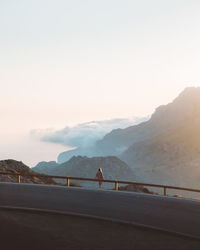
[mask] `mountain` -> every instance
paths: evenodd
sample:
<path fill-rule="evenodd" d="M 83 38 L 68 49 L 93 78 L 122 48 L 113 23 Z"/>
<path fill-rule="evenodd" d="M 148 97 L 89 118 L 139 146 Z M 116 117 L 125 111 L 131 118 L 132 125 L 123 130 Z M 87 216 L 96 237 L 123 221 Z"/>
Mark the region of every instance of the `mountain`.
<path fill-rule="evenodd" d="M 55 167 L 60 165 L 56 162 L 54 161 L 45 162 L 47 161 L 41 161 L 43 162 L 39 162 L 34 168 L 31 168 L 35 170 L 34 171 L 38 172 L 42 172 L 44 170 L 45 172 L 46 168 L 49 168 L 50 169 Z"/>
<path fill-rule="evenodd" d="M 113 154 L 119 156 L 130 147 L 134 144 L 137 143 L 152 139 L 164 133 L 170 132 L 183 125 L 188 122 L 197 120 L 200 112 L 200 88 L 186 88 L 172 103 L 158 107 L 155 112 L 152 116 L 150 120 L 140 124 L 136 126 L 132 126 L 125 129 L 120 129 L 114 130 L 110 133 L 106 135 L 103 139 L 97 142 L 97 146 L 102 152 L 105 150 L 112 150 Z M 134 163 L 129 161 L 128 161 L 130 163 Z"/>
<path fill-rule="evenodd" d="M 39 168 L 38 165 L 33 169 L 38 172 L 46 174 L 55 175 L 67 176 L 76 177 L 95 178 L 97 170 L 100 168 L 102 168 L 105 179 L 118 180 L 130 180 L 134 181 L 135 177 L 134 173 L 130 167 L 125 163 L 116 157 L 115 156 L 103 157 L 95 157 L 91 158 L 79 156 L 74 156 L 68 161 L 62 164 L 53 166 L 47 162 L 46 163 L 46 167 L 44 167 L 44 163 L 42 164 L 43 166 Z M 97 186 L 97 183 L 93 183 L 75 181 L 73 182 L 78 183 L 82 186 Z M 112 185 L 110 185 L 105 183 L 103 187 L 108 187 Z"/>
<path fill-rule="evenodd" d="M 0 163 L 0 172 L 7 172 L 17 174 L 33 175 L 37 175 L 39 174 L 35 172 L 29 168 L 29 167 L 22 163 L 22 162 L 9 159 L 10 160 L 1 160 Z M 57 183 L 53 180 L 50 178 L 45 178 L 41 176 L 37 177 L 21 177 L 21 182 L 24 183 L 32 183 L 43 184 L 56 185 Z M 0 175 L 0 182 L 18 182 L 17 176 L 7 175 Z"/>
<path fill-rule="evenodd" d="M 150 120 L 146 124 L 145 130 L 152 130 L 154 125 L 154 129 L 153 136 L 147 136 L 145 139 L 136 141 L 130 146 L 119 157 L 124 160 L 132 166 L 143 181 L 149 181 L 153 182 L 188 186 L 195 187 L 199 187 L 200 175 L 200 88 L 187 88 L 171 103 L 165 106 L 158 108 Z"/>
<path fill-rule="evenodd" d="M 186 89 L 170 104 L 159 106 L 149 120 L 140 124 L 123 129 L 116 129 L 105 135 L 103 139 L 98 141 L 92 150 L 83 152 L 86 156 L 90 154 L 100 156 L 114 155 L 122 160 L 131 166 L 137 176 L 137 181 L 143 181 L 159 183 L 164 183 L 172 185 L 181 185 L 195 187 L 199 187 L 200 177 L 200 87 L 191 87 Z M 68 152 L 72 155 L 77 153 L 76 150 Z M 63 161 L 66 156 L 61 154 Z"/>
<path fill-rule="evenodd" d="M 74 156 L 84 156 L 91 157 L 100 155 L 96 152 L 94 152 L 95 150 L 94 151 L 95 146 L 91 146 L 93 147 L 79 147 L 75 149 L 66 151 L 63 152 L 58 155 L 58 159 L 57 160 L 59 164 L 61 164 L 68 161 L 69 160 Z"/>
<path fill-rule="evenodd" d="M 78 125 L 78 126 L 74 127 L 74 132 L 72 131 L 72 135 L 65 133 L 69 131 L 67 128 L 44 138 L 48 141 L 52 141 L 55 142 L 55 140 L 66 143 L 73 143 L 72 147 L 77 147 L 77 148 L 63 152 L 58 156 L 58 163 L 60 164 L 68 161 L 71 157 L 76 156 L 85 156 L 89 157 L 100 156 L 109 156 L 114 154 L 111 147 L 110 151 L 107 149 L 102 152 L 102 149 L 95 143 L 106 134 L 105 130 L 111 131 L 111 128 L 125 127 L 125 124 L 131 124 L 131 121 L 135 125 L 145 121 L 149 119 L 149 117 L 142 117 L 144 118 L 124 119 L 116 119 L 96 122 L 96 121 L 91 122 Z"/>

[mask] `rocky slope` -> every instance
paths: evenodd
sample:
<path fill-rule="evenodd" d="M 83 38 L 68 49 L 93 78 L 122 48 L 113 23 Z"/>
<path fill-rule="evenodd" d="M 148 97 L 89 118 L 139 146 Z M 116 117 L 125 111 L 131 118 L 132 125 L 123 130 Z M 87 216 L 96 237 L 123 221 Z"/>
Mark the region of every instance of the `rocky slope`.
<path fill-rule="evenodd" d="M 3 160 L 1 161 L 0 162 L 0 172 L 7 172 L 17 174 L 24 174 L 28 175 L 35 174 L 39 174 L 32 170 L 27 166 L 21 162 L 13 160 Z M 39 177 L 21 177 L 21 182 L 24 183 L 30 183 L 45 184 L 56 185 L 56 182 L 54 181 L 50 178 L 45 178 L 41 176 Z M 17 176 L 5 175 L 0 174 L 0 182 L 16 182 L 18 181 Z"/>
<path fill-rule="evenodd" d="M 187 88 L 171 103 L 158 109 L 146 125 L 147 129 L 151 129 L 153 125 L 155 129 L 158 128 L 156 133 L 153 133 L 153 136 L 145 138 L 145 140 L 135 142 L 126 150 L 121 154 L 120 158 L 124 160 L 132 166 L 133 166 L 135 170 L 142 181 L 149 181 L 154 182 L 188 186 L 195 187 L 199 187 L 200 175 L 200 88 Z"/>
<path fill-rule="evenodd" d="M 134 184 L 128 184 L 130 185 L 121 186 L 119 187 L 119 191 L 123 191 L 134 192 L 142 193 L 151 194 L 159 194 L 148 189 L 143 186 Z"/>

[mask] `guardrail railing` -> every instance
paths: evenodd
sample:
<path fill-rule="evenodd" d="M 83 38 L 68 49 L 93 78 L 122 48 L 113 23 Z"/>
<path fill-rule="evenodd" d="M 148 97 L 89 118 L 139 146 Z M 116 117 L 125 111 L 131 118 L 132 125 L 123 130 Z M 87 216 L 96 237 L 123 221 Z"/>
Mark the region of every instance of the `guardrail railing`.
<path fill-rule="evenodd" d="M 167 189 L 174 190 L 188 191 L 191 192 L 200 193 L 200 189 L 195 189 L 183 187 L 174 186 L 157 184 L 144 183 L 140 182 L 136 182 L 117 180 L 101 180 L 101 182 L 108 183 L 113 183 L 116 191 L 119 190 L 119 184 L 128 185 L 135 185 L 148 187 L 159 188 L 163 189 L 163 195 L 166 196 L 167 196 Z M 99 180 L 94 178 L 73 177 L 69 176 L 57 176 L 41 174 L 23 174 L 4 172 L 0 172 L 0 175 L 17 176 L 17 182 L 20 183 L 21 183 L 22 177 L 33 177 L 42 178 L 61 179 L 66 180 L 66 186 L 70 186 L 70 180 L 86 181 L 93 182 L 99 182 Z"/>

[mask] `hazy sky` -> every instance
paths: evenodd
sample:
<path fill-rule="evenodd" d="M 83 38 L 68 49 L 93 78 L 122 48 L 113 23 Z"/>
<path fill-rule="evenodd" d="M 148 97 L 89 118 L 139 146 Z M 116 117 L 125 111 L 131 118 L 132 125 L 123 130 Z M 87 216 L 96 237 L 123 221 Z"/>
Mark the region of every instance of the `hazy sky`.
<path fill-rule="evenodd" d="M 9 147 L 12 143 L 12 138 L 19 138 L 23 134 L 28 134 L 30 130 L 50 127 L 61 128 L 67 125 L 94 120 L 101 120 L 121 117 L 140 116 L 145 116 L 152 113 L 157 106 L 170 102 L 187 86 L 200 86 L 200 28 L 200 0 L 71 0 L 0 0 L 0 113 L 1 119 L 0 126 L 2 139 L 0 145 L 1 152 L 5 151 L 5 143 L 9 151 Z M 20 138 L 14 141 L 20 143 Z M 1 158 L 6 155 L 2 154 Z"/>

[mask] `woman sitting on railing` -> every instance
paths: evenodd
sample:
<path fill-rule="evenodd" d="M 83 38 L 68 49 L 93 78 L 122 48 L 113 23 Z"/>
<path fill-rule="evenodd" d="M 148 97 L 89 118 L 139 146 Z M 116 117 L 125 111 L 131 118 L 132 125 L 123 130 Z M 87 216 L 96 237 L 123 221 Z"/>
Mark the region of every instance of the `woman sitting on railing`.
<path fill-rule="evenodd" d="M 99 181 L 99 188 L 101 188 L 102 182 L 102 180 L 104 180 L 103 172 L 101 168 L 99 168 L 96 174 L 96 179 L 100 180 Z"/>

